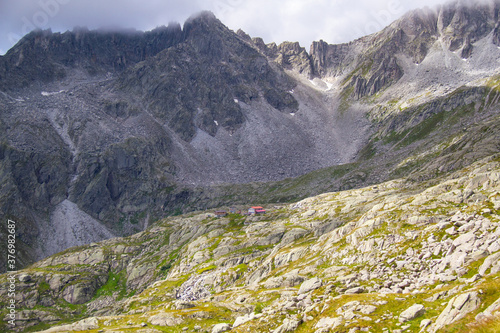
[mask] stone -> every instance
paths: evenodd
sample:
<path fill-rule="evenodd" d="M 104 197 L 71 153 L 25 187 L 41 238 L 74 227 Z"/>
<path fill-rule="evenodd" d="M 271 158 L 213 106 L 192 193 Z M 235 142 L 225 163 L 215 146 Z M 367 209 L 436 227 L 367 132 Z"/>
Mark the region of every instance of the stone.
<path fill-rule="evenodd" d="M 399 322 L 403 323 L 414 319 L 421 316 L 425 313 L 425 308 L 423 305 L 419 304 L 415 304 L 400 314 L 399 318 Z"/>
<path fill-rule="evenodd" d="M 330 318 L 332 317 L 322 317 L 316 324 L 314 327 L 317 329 L 334 329 L 339 326 L 343 324 L 343 320 L 344 321 L 342 317 Z"/>
<path fill-rule="evenodd" d="M 377 309 L 378 308 L 372 305 L 364 305 L 360 307 L 359 312 L 361 312 L 363 314 L 368 315 L 374 313 Z"/>
<path fill-rule="evenodd" d="M 455 235 L 457 232 L 455 228 L 456 227 L 451 227 L 447 229 L 446 228 L 445 232 L 450 235 Z"/>
<path fill-rule="evenodd" d="M 255 317 L 254 313 L 253 313 L 237 317 L 232 326 L 232 328 L 235 328 L 248 322 L 254 319 Z"/>
<path fill-rule="evenodd" d="M 484 276 L 486 272 L 491 266 L 496 264 L 500 258 L 500 252 L 498 252 L 487 257 L 483 263 L 480 267 L 478 271 L 478 273 L 482 276 Z"/>
<path fill-rule="evenodd" d="M 83 304 L 91 300 L 96 290 L 95 284 L 89 281 L 82 282 L 67 286 L 62 292 L 62 296 L 68 303 L 75 304 Z"/>
<path fill-rule="evenodd" d="M 196 306 L 192 303 L 184 301 L 176 301 L 174 305 L 176 310 L 180 310 L 187 309 L 195 307 Z"/>
<path fill-rule="evenodd" d="M 356 287 L 348 289 L 345 292 L 345 294 L 360 294 L 365 292 L 365 291 L 364 287 Z"/>
<path fill-rule="evenodd" d="M 150 324 L 160 326 L 175 326 L 180 325 L 184 321 L 181 317 L 175 316 L 172 314 L 163 312 L 155 315 L 149 318 L 148 321 Z"/>
<path fill-rule="evenodd" d="M 293 332 L 297 329 L 301 322 L 295 319 L 288 319 L 288 318 L 283 321 L 283 324 L 273 331 L 273 333 L 278 333 Z"/>
<path fill-rule="evenodd" d="M 493 242 L 493 243 L 489 245 L 487 250 L 491 253 L 494 253 L 500 250 L 500 242 L 498 241 L 497 241 Z"/>
<path fill-rule="evenodd" d="M 307 211 L 304 213 L 302 215 L 303 218 L 308 218 L 313 216 L 316 212 L 315 210 L 310 210 L 308 211 Z"/>
<path fill-rule="evenodd" d="M 432 320 L 428 319 L 425 319 L 421 321 L 420 326 L 421 329 L 425 329 L 426 328 L 432 324 Z"/>
<path fill-rule="evenodd" d="M 321 287 L 322 285 L 322 280 L 316 277 L 302 283 L 298 292 L 299 296 L 300 294 L 304 294 L 317 289 Z"/>
<path fill-rule="evenodd" d="M 71 325 L 73 330 L 76 331 L 82 331 L 98 329 L 99 327 L 97 318 L 93 317 L 90 317 L 77 322 Z"/>
<path fill-rule="evenodd" d="M 473 243 L 476 239 L 476 237 L 474 233 L 473 232 L 469 232 L 458 237 L 453 241 L 453 245 L 456 247 L 458 247 L 464 244 L 471 243 Z"/>
<path fill-rule="evenodd" d="M 212 333 L 219 333 L 226 332 L 231 330 L 231 325 L 227 323 L 219 323 L 221 324 L 216 324 L 212 329 Z"/>
<path fill-rule="evenodd" d="M 27 274 L 20 274 L 18 279 L 20 280 L 18 281 L 25 283 L 30 282 L 32 278 L 31 275 Z"/>
<path fill-rule="evenodd" d="M 500 298 L 499 298 L 487 308 L 476 316 L 476 320 L 490 319 L 491 318 L 496 314 L 496 312 L 500 310 Z"/>
<path fill-rule="evenodd" d="M 473 311 L 479 307 L 480 303 L 479 297 L 477 292 L 471 292 L 457 296 L 450 300 L 446 308 L 442 312 L 439 316 L 436 321 L 432 326 L 429 331 L 432 333 L 436 332 L 442 328 L 464 317 L 469 313 Z"/>

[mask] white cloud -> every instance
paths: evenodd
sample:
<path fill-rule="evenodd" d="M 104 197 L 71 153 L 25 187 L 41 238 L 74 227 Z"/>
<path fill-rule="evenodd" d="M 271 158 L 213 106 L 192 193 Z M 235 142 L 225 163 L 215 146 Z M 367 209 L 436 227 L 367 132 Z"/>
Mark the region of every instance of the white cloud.
<path fill-rule="evenodd" d="M 118 26 L 143 30 L 149 30 L 160 25 L 165 25 L 172 21 L 183 22 L 191 15 L 202 10 L 211 10 L 227 25 L 234 30 L 241 28 L 254 37 L 262 37 L 267 42 L 298 41 L 304 46 L 308 47 L 312 41 L 322 39 L 331 43 L 346 42 L 381 29 L 410 9 L 441 3 L 446 0 L 420 0 L 416 1 L 400 0 L 257 0 L 26 0 L 8 1 L 0 0 L 0 48 L 9 49 L 17 39 L 34 28 L 51 28 L 55 31 L 71 30 L 75 26 L 86 26 L 90 28 L 105 26 Z"/>

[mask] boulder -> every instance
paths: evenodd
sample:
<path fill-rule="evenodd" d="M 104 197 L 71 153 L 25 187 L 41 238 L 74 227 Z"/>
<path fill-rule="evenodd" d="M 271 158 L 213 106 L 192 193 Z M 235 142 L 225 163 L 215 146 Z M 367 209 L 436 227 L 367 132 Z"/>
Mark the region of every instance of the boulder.
<path fill-rule="evenodd" d="M 334 329 L 343 324 L 343 318 L 341 317 L 332 318 L 330 317 L 324 317 L 319 320 L 315 326 L 316 329 L 329 329 L 327 330 Z"/>
<path fill-rule="evenodd" d="M 487 308 L 476 316 L 476 320 L 491 319 L 500 309 L 500 298 L 499 298 Z"/>
<path fill-rule="evenodd" d="M 439 316 L 434 324 L 431 328 L 429 332 L 434 333 L 446 326 L 464 317 L 469 313 L 473 311 L 479 307 L 480 303 L 479 297 L 477 292 L 471 292 L 457 296 L 450 300 L 447 306 Z"/>
<path fill-rule="evenodd" d="M 177 301 L 176 300 L 175 305 L 176 310 L 180 310 L 187 309 L 195 307 L 196 306 L 192 303 L 185 301 Z"/>
<path fill-rule="evenodd" d="M 314 210 L 310 210 L 308 211 L 307 211 L 301 215 L 303 219 L 304 218 L 307 218 L 312 217 L 315 213 L 316 215 L 316 211 Z"/>
<path fill-rule="evenodd" d="M 415 304 L 400 314 L 399 318 L 399 322 L 403 323 L 414 319 L 421 316 L 425 313 L 425 308 L 423 305 L 419 304 Z"/>
<path fill-rule="evenodd" d="M 377 309 L 378 308 L 372 305 L 364 305 L 360 307 L 359 312 L 360 312 L 365 315 L 368 315 L 374 313 Z"/>
<path fill-rule="evenodd" d="M 43 331 L 39 331 L 39 333 L 51 333 L 68 332 L 81 331 L 94 330 L 99 328 L 98 322 L 97 318 L 93 317 L 91 317 L 79 321 L 75 323 L 53 327 Z"/>
<path fill-rule="evenodd" d="M 365 292 L 365 289 L 362 287 L 356 287 L 348 289 L 345 292 L 345 294 L 360 294 Z"/>
<path fill-rule="evenodd" d="M 316 277 L 311 279 L 310 279 L 302 283 L 298 292 L 298 294 L 304 294 L 317 289 L 321 287 L 322 285 L 322 280 Z"/>
<path fill-rule="evenodd" d="M 97 318 L 93 317 L 90 317 L 77 322 L 77 323 L 72 324 L 72 329 L 75 331 L 82 331 L 98 329 L 99 327 Z"/>
<path fill-rule="evenodd" d="M 234 328 L 235 328 L 248 322 L 254 319 L 255 318 L 255 314 L 253 313 L 242 316 L 239 317 L 238 316 L 232 326 Z"/>
<path fill-rule="evenodd" d="M 231 330 L 231 325 L 227 323 L 219 323 L 221 324 L 216 324 L 212 329 L 212 333 L 219 333 L 226 332 Z"/>
<path fill-rule="evenodd" d="M 432 324 L 432 320 L 428 319 L 425 319 L 421 321 L 420 326 L 421 329 L 425 329 L 426 328 Z"/>
<path fill-rule="evenodd" d="M 497 263 L 500 258 L 500 252 L 493 254 L 486 258 L 482 265 L 480 267 L 478 271 L 478 273 L 482 276 L 484 276 L 486 272 L 489 268 Z"/>
<path fill-rule="evenodd" d="M 64 299 L 69 303 L 74 304 L 83 304 L 91 300 L 96 290 L 95 284 L 88 281 L 83 282 L 74 284 L 67 287 L 63 290 L 62 295 Z"/>
<path fill-rule="evenodd" d="M 21 274 L 18 279 L 20 280 L 18 281 L 25 283 L 30 282 L 32 278 L 31 275 L 27 274 Z"/>
<path fill-rule="evenodd" d="M 149 318 L 148 321 L 150 324 L 160 326 L 175 326 L 179 325 L 183 323 L 183 319 L 172 314 L 163 312 L 155 315 Z"/>

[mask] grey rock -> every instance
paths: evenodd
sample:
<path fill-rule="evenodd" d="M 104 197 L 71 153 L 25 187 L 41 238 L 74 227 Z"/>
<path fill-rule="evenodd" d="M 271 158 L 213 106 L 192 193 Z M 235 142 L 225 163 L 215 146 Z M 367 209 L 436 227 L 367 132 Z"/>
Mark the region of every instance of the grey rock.
<path fill-rule="evenodd" d="M 299 296 L 301 294 L 304 294 L 319 288 L 322 286 L 322 280 L 316 277 L 309 280 L 307 280 L 302 283 L 298 292 Z"/>
<path fill-rule="evenodd" d="M 219 323 L 221 324 L 217 324 L 213 327 L 211 332 L 214 333 L 219 333 L 226 332 L 231 330 L 231 325 L 227 323 Z"/>
<path fill-rule="evenodd" d="M 429 331 L 433 333 L 450 324 L 464 317 L 469 313 L 477 309 L 480 305 L 480 301 L 477 292 L 471 292 L 457 296 L 450 300 L 447 306 L 439 316 L 429 330 Z"/>
<path fill-rule="evenodd" d="M 343 293 L 348 294 L 360 294 L 365 292 L 365 288 L 363 287 L 356 287 L 348 289 Z"/>
<path fill-rule="evenodd" d="M 421 329 L 425 329 L 426 328 L 432 324 L 432 320 L 428 319 L 425 319 L 421 321 L 420 326 Z"/>
<path fill-rule="evenodd" d="M 68 303 L 75 304 L 83 304 L 87 302 L 92 299 L 96 290 L 97 290 L 96 286 L 95 281 L 83 281 L 81 282 L 67 286 L 62 292 L 62 296 Z"/>
<path fill-rule="evenodd" d="M 21 274 L 18 279 L 20 280 L 18 281 L 25 283 L 30 282 L 32 278 L 31 275 L 27 274 Z"/>
<path fill-rule="evenodd" d="M 294 319 L 290 319 L 286 318 L 283 322 L 283 324 L 274 330 L 273 333 L 278 333 L 293 332 L 297 329 L 301 322 L 298 320 Z"/>
<path fill-rule="evenodd" d="M 403 323 L 414 319 L 421 316 L 425 313 L 425 308 L 423 305 L 419 304 L 415 304 L 400 314 L 399 318 L 399 322 Z"/>
<path fill-rule="evenodd" d="M 160 326 L 176 326 L 181 324 L 185 321 L 180 317 L 172 314 L 163 312 L 155 315 L 149 318 L 148 321 L 150 324 Z"/>
<path fill-rule="evenodd" d="M 484 276 L 489 268 L 497 263 L 500 258 L 500 252 L 498 252 L 487 257 L 483 263 L 480 267 L 478 271 L 478 275 L 479 274 L 482 276 Z"/>

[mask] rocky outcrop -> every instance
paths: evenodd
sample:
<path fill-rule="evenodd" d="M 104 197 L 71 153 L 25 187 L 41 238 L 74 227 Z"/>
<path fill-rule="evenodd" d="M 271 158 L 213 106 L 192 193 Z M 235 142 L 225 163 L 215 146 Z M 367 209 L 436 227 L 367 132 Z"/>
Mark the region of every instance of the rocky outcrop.
<path fill-rule="evenodd" d="M 228 331 L 232 330 L 231 329 L 231 325 L 226 323 L 222 323 L 220 324 L 216 324 L 213 328 L 211 332 L 214 333 L 220 333 Z"/>
<path fill-rule="evenodd" d="M 449 302 L 447 306 L 439 316 L 434 324 L 430 327 L 430 332 L 436 332 L 440 329 L 464 317 L 469 313 L 473 311 L 479 307 L 480 303 L 477 292 L 470 292 L 472 293 L 463 294 L 454 298 Z"/>
<path fill-rule="evenodd" d="M 176 24 L 149 32 L 110 32 L 79 30 L 62 34 L 37 31 L 29 35 L 0 60 L 0 130 L 0 215 L 18 220 L 19 260 L 21 267 L 71 246 L 77 246 L 117 235 L 131 235 L 164 216 L 228 204 L 233 205 L 257 202 L 287 202 L 325 192 L 358 188 L 411 174 L 414 181 L 424 181 L 466 166 L 499 150 L 497 57 L 495 20 L 498 4 L 486 5 L 450 4 L 435 10 L 414 11 L 380 32 L 346 44 L 332 46 L 322 41 L 314 43 L 309 54 L 297 43 L 267 44 L 242 32 L 235 34 L 208 12 L 188 19 L 183 28 Z M 316 214 L 308 216 L 309 208 L 303 216 L 314 228 L 264 235 L 255 246 L 279 245 L 282 249 L 306 237 L 321 237 L 346 222 Z M 280 287 L 297 286 L 308 274 L 269 276 L 272 267 L 282 268 L 307 254 L 307 247 L 282 252 L 250 275 L 249 281 Z M 214 254 L 206 248 L 181 264 L 181 270 L 188 271 L 191 265 L 201 265 L 212 254 L 217 261 L 249 244 L 243 243 L 222 245 Z M 367 254 L 377 247 L 376 241 L 359 241 L 378 224 L 361 227 L 346 239 Z M 127 286 L 138 286 L 152 279 L 152 265 L 144 263 L 126 271 L 132 277 Z M 456 204 L 481 199 L 481 193 L 448 193 L 439 200 L 453 200 Z M 483 250 L 477 253 L 457 254 L 447 263 L 455 268 L 472 259 L 491 255 Z M 418 225 L 438 221 L 436 217 L 409 213 L 409 223 Z M 335 235 L 339 240 L 352 231 L 347 224 Z M 348 292 L 367 292 L 365 286 L 345 286 Z M 80 292 L 68 289 L 67 298 L 75 302 Z M 460 234 L 459 226 L 449 226 L 449 237 Z M 297 179 L 288 179 L 325 167 L 331 167 Z M 58 241 L 54 230 L 64 230 L 64 240 Z M 235 272 L 225 282 L 237 279 Z"/>
<path fill-rule="evenodd" d="M 468 59 L 474 51 L 474 43 L 484 38 L 491 33 L 497 35 L 497 21 L 500 5 L 494 1 L 489 4 L 483 4 L 476 2 L 470 4 L 460 1 L 438 6 L 436 10 L 426 9 L 412 11 L 380 32 L 359 39 L 348 44 L 330 45 L 323 41 L 314 42 L 311 47 L 310 54 L 314 73 L 321 77 L 329 77 L 344 78 L 345 92 L 358 99 L 373 95 L 398 82 L 405 75 L 397 56 L 410 58 L 414 63 L 419 64 L 426 58 L 432 48 L 442 41 L 447 49 L 451 52 L 459 52 L 461 58 Z"/>
<path fill-rule="evenodd" d="M 494 317 L 500 307 L 491 294 L 500 273 L 499 254 L 500 217 L 498 207 L 500 184 L 500 160 L 497 154 L 456 172 L 424 183 L 401 179 L 361 189 L 325 194 L 280 207 L 267 207 L 266 215 L 259 218 L 234 214 L 219 218 L 203 212 L 168 218 L 138 234 L 72 249 L 39 262 L 18 274 L 16 282 L 19 316 L 19 331 L 40 324 L 51 325 L 80 316 L 95 316 L 89 320 L 94 330 L 117 329 L 146 329 L 157 326 L 179 331 L 195 322 L 198 331 L 226 331 L 232 329 L 246 331 L 292 332 L 299 329 L 312 332 L 361 329 L 365 322 L 375 330 L 405 330 L 418 326 L 429 332 L 452 329 L 466 318 L 477 318 L 476 325 L 489 325 L 485 319 Z M 0 303 L 8 301 L 9 274 L 0 277 Z M 323 225 L 345 221 L 332 230 L 319 232 Z M 54 327 L 53 331 L 71 330 L 75 324 Z M 284 237 L 300 228 L 299 237 Z M 3 316 L 8 315 L 4 306 Z"/>

